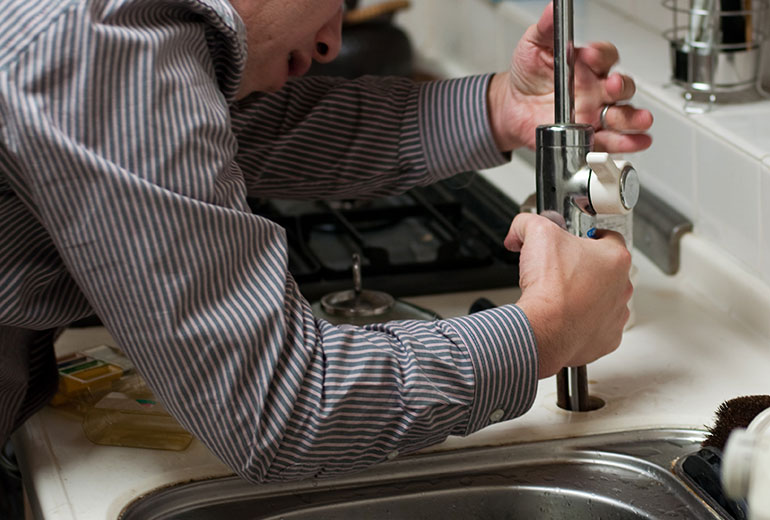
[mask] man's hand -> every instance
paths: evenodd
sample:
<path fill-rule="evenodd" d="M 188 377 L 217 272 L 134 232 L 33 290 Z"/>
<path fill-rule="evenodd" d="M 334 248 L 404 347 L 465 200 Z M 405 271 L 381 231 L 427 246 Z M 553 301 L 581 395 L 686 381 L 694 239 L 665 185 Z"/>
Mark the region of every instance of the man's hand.
<path fill-rule="evenodd" d="M 523 294 L 517 303 L 529 319 L 538 345 L 540 378 L 550 377 L 565 366 L 580 366 L 593 361 L 615 350 L 620 344 L 624 326 L 629 317 L 628 303 L 633 291 L 629 276 L 631 257 L 620 234 L 610 231 L 598 231 L 596 240 L 577 237 L 568 233 L 552 221 L 539 215 L 524 213 L 516 215 L 504 244 L 511 251 L 520 251 L 520 286 Z"/>
<path fill-rule="evenodd" d="M 553 43 L 554 35 L 552 4 L 549 4 L 538 22 L 527 30 L 514 51 L 510 72 L 496 74 L 492 80 L 489 92 L 490 120 L 497 144 L 501 151 L 508 151 L 523 146 L 534 148 L 536 126 L 554 123 Z M 617 49 L 611 43 L 602 42 L 575 49 L 575 104 L 576 122 L 592 125 L 597 131 L 595 135 L 595 150 L 613 153 L 635 152 L 649 148 L 652 137 L 643 133 L 651 127 L 653 118 L 649 111 L 635 108 L 628 104 L 619 104 L 608 109 L 605 120 L 611 130 L 601 129 L 600 116 L 604 105 L 627 102 L 635 92 L 635 84 L 629 76 L 609 72 L 619 59 Z"/>

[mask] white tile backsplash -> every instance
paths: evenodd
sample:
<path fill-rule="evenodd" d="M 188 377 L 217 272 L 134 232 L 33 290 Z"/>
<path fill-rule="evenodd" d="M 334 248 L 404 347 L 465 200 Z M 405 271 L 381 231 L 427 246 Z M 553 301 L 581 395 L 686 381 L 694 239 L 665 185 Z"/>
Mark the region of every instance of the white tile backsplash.
<path fill-rule="evenodd" d="M 718 105 L 708 114 L 696 117 L 683 111 L 682 89 L 671 84 L 668 45 L 661 34 L 673 24 L 671 12 L 658 0 L 575 0 L 575 24 L 576 42 L 608 40 L 616 44 L 621 52 L 621 69 L 637 79 L 638 93 L 634 103 L 652 110 L 655 117 L 651 150 L 628 156 L 639 172 L 645 188 L 654 192 L 694 221 L 696 233 L 722 248 L 749 271 L 770 283 L 770 122 L 770 100 L 733 105 Z M 445 62 L 450 73 L 496 71 L 507 67 L 512 51 L 528 25 L 536 20 L 548 0 L 511 0 L 493 3 L 488 0 L 417 0 L 402 20 L 416 36 L 418 53 L 430 55 L 430 59 Z M 765 45 L 766 76 L 770 76 L 770 49 Z"/>
<path fill-rule="evenodd" d="M 435 4 L 440 0 L 420 0 L 416 2 L 412 2 L 406 10 L 399 12 L 396 16 L 397 23 L 408 32 L 412 45 L 422 53 L 425 54 L 428 50 L 439 46 L 436 24 L 431 21 L 434 20 L 437 9 Z"/>
<path fill-rule="evenodd" d="M 697 210 L 695 183 L 695 170 L 693 160 L 695 149 L 695 129 L 687 124 L 687 117 L 679 111 L 672 110 L 668 105 L 662 103 L 642 91 L 636 97 L 635 104 L 648 109 L 654 114 L 654 122 L 651 134 L 654 142 L 649 150 L 627 156 L 640 174 L 640 178 L 644 186 L 657 194 L 667 202 L 691 219 L 697 218 Z"/>
<path fill-rule="evenodd" d="M 714 136 L 706 130 L 698 130 L 696 134 L 695 170 L 698 233 L 718 244 L 755 272 L 759 272 L 760 174 L 762 165 L 721 138 Z"/>
<path fill-rule="evenodd" d="M 433 14 L 432 21 L 432 33 L 439 52 L 445 55 L 454 57 L 456 59 L 460 54 L 461 50 L 464 46 L 464 39 L 473 35 L 457 29 L 461 26 L 461 18 L 459 14 L 461 6 L 466 3 L 464 0 L 443 0 L 440 2 L 435 2 L 436 7 Z"/>
<path fill-rule="evenodd" d="M 763 159 L 770 155 L 770 102 L 766 103 L 750 103 L 734 107 L 731 111 L 714 110 L 706 114 L 695 116 L 704 127 L 730 141 L 740 140 L 745 151 L 758 159 Z"/>
<path fill-rule="evenodd" d="M 673 14 L 669 9 L 665 8 L 660 0 L 637 0 L 632 3 L 632 15 L 635 21 L 644 25 L 653 31 L 661 33 L 672 27 Z"/>
<path fill-rule="evenodd" d="M 761 275 L 765 282 L 770 283 L 770 203 L 760 204 L 760 269 Z M 770 162 L 766 162 L 761 169 L 761 188 L 760 197 L 762 201 L 770 201 Z"/>
<path fill-rule="evenodd" d="M 459 12 L 461 24 L 456 30 L 461 36 L 462 43 L 458 50 L 461 60 L 472 67 L 471 72 L 480 73 L 503 70 L 507 69 L 507 60 L 502 48 L 501 35 L 503 28 L 496 10 L 491 8 L 479 9 L 475 3 L 464 1 L 459 7 Z"/>

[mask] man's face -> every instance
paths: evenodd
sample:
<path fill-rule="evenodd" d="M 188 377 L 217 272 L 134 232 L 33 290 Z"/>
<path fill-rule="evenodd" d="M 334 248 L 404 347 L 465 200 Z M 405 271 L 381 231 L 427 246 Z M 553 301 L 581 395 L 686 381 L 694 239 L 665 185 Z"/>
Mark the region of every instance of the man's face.
<path fill-rule="evenodd" d="M 306 73 L 314 60 L 325 63 L 337 56 L 341 45 L 342 5 L 344 0 L 230 0 L 233 6 L 245 23 L 247 30 L 248 59 L 238 97 L 243 97 L 254 91 L 275 91 L 281 88 L 290 76 L 300 76 Z"/>

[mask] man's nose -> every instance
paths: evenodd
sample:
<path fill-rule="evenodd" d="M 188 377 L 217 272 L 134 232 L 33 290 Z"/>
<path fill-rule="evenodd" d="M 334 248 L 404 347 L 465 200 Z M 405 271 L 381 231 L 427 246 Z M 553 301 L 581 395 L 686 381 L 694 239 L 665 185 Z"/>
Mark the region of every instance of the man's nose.
<path fill-rule="evenodd" d="M 341 8 L 332 19 L 323 26 L 316 36 L 316 46 L 313 55 L 313 59 L 320 63 L 327 63 L 336 58 L 340 51 L 342 38 L 341 34 L 342 28 L 343 10 Z"/>

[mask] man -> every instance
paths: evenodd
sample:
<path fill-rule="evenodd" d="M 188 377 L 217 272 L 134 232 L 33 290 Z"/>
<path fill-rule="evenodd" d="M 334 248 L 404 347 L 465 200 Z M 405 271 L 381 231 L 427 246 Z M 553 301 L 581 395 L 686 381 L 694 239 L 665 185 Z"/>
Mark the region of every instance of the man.
<path fill-rule="evenodd" d="M 52 343 L 59 329 L 81 317 L 96 313 L 174 416 L 242 477 L 254 481 L 304 478 L 358 469 L 488 425 L 493 411 L 502 410 L 504 420 L 523 414 L 532 404 L 538 378 L 550 376 L 563 366 L 585 364 L 617 348 L 627 315 L 629 255 L 618 235 L 606 232 L 597 240 L 578 240 L 540 216 L 522 215 L 514 220 L 505 245 L 521 251 L 521 300 L 467 317 L 429 322 L 403 321 L 364 327 L 337 327 L 315 318 L 289 272 L 284 229 L 248 211 L 245 196 L 324 198 L 385 195 L 444 178 L 458 172 L 501 164 L 509 150 L 533 144 L 535 126 L 552 119 L 551 8 L 518 45 L 510 72 L 416 85 L 405 79 L 299 79 L 314 61 L 329 62 L 340 50 L 342 0 L 86 0 L 80 2 L 1 0 L 4 16 L 0 23 L 0 354 L 0 440 L 48 400 L 57 383 Z M 632 79 L 608 72 L 618 58 L 614 46 L 596 43 L 577 54 L 577 119 L 598 124 L 602 106 L 630 99 L 635 89 Z M 627 105 L 606 112 L 611 127 L 636 133 L 597 131 L 596 147 L 621 153 L 649 147 L 650 113 Z M 593 281 L 603 279 L 601 295 L 595 293 Z"/>

